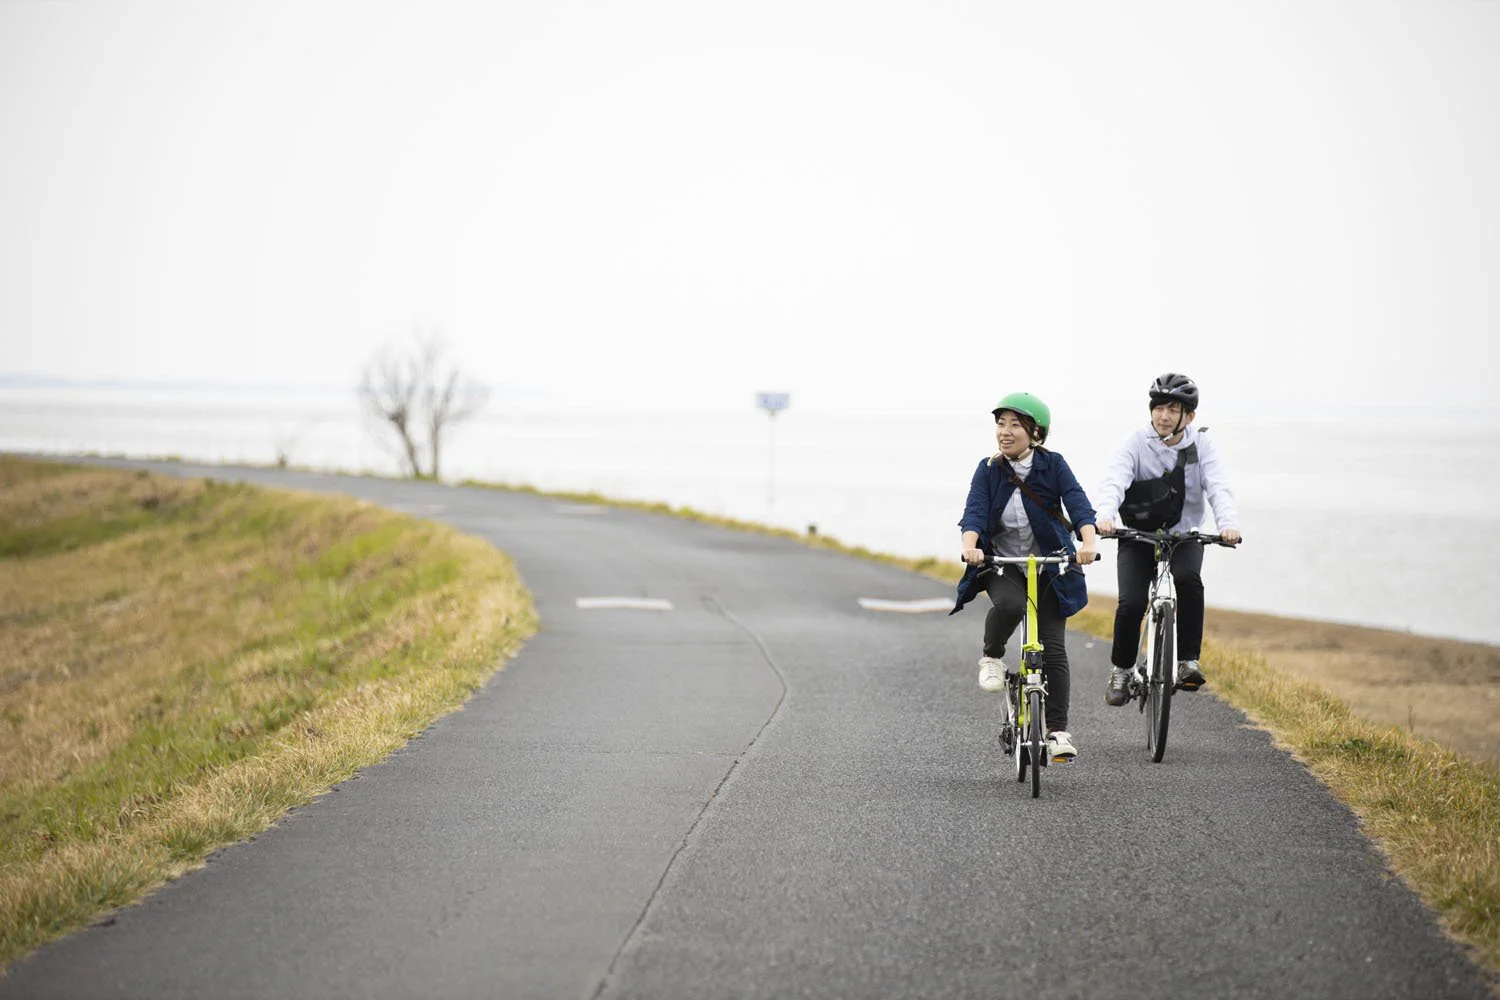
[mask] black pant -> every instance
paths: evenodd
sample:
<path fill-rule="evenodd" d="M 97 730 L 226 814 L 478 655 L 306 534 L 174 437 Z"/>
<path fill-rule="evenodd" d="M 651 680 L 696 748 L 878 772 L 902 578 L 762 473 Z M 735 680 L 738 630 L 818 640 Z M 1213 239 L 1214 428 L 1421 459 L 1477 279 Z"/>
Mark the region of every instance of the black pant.
<path fill-rule="evenodd" d="M 1037 611 L 1038 638 L 1043 644 L 1043 674 L 1047 689 L 1045 722 L 1048 730 L 1067 730 L 1070 687 L 1069 666 L 1065 644 L 1065 619 L 1060 610 L 1055 591 L 1039 580 L 1039 595 Z M 997 658 L 1003 657 L 1007 643 L 1024 616 L 1027 602 L 1025 574 L 1020 567 L 1008 565 L 1001 568 L 1002 572 L 989 572 L 984 578 L 986 590 L 993 604 L 986 617 L 983 651 L 984 655 Z"/>
<path fill-rule="evenodd" d="M 1156 567 L 1153 545 L 1140 542 L 1122 541 L 1118 544 L 1117 571 L 1119 598 L 1114 626 L 1111 662 L 1118 668 L 1129 669 L 1135 665 L 1140 641 L 1140 629 Z M 1197 660 L 1200 656 L 1204 617 L 1204 589 L 1201 577 L 1203 547 L 1198 544 L 1188 543 L 1177 546 L 1170 558 L 1176 593 L 1177 660 Z"/>

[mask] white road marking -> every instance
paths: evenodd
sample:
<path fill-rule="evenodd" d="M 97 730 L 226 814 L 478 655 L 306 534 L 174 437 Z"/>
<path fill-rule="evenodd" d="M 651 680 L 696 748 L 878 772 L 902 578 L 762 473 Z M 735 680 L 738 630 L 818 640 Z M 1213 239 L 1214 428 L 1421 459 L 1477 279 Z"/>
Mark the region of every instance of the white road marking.
<path fill-rule="evenodd" d="M 576 606 L 580 609 L 590 610 L 595 609 L 613 609 L 617 608 L 639 610 L 669 611 L 674 608 L 669 600 L 656 598 L 623 597 L 607 596 L 605 597 L 580 597 L 576 599 Z"/>
<path fill-rule="evenodd" d="M 905 613 L 923 613 L 952 610 L 954 602 L 952 598 L 935 598 L 901 601 L 861 597 L 857 600 L 861 607 L 873 611 Z"/>
<path fill-rule="evenodd" d="M 607 513 L 609 508 L 603 505 L 587 504 L 560 504 L 553 507 L 556 513 L 572 515 L 601 515 Z"/>

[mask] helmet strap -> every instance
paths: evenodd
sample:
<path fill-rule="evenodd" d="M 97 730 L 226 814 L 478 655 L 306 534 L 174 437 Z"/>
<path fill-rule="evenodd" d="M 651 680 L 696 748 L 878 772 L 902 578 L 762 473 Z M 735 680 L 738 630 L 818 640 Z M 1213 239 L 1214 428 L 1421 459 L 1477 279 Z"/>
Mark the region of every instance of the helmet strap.
<path fill-rule="evenodd" d="M 1164 435 L 1158 434 L 1159 441 L 1165 443 L 1181 434 L 1185 427 L 1183 414 L 1179 413 L 1176 425 L 1170 433 Z"/>

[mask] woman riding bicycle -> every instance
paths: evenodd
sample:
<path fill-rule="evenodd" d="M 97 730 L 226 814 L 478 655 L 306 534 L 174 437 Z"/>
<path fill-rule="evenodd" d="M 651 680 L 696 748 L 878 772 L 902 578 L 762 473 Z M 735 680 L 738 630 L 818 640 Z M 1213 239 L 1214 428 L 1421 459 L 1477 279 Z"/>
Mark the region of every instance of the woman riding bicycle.
<path fill-rule="evenodd" d="M 1042 447 L 1050 430 L 1050 410 L 1039 398 L 1025 392 L 1006 395 L 992 410 L 999 452 L 980 462 L 972 478 L 960 526 L 962 558 L 968 567 L 958 586 L 954 614 L 982 590 L 993 601 L 986 620 L 978 684 L 986 691 L 1004 690 L 1005 646 L 1026 612 L 1025 573 L 1013 565 L 998 571 L 983 567 L 987 556 L 1045 555 L 1061 550 L 1074 551 L 1069 535 L 1076 534 L 1083 544 L 1076 561 L 1087 565 L 1097 556 L 1093 508 L 1063 456 Z M 1065 619 L 1082 609 L 1088 601 L 1082 573 L 1059 574 L 1056 566 L 1045 566 L 1037 611 L 1039 637 L 1043 645 L 1043 675 L 1047 686 L 1046 715 L 1049 749 L 1054 760 L 1071 760 L 1078 753 L 1067 730 L 1069 698 L 1069 668 L 1065 645 Z M 1062 514 L 1064 505 L 1072 523 Z"/>
<path fill-rule="evenodd" d="M 1154 381 L 1149 389 L 1150 425 L 1131 434 L 1111 459 L 1097 495 L 1099 502 L 1098 532 L 1105 536 L 1113 535 L 1117 516 L 1129 527 L 1180 532 L 1196 530 L 1209 506 L 1224 542 L 1234 545 L 1240 541 L 1235 503 L 1215 442 L 1192 425 L 1200 398 L 1198 385 L 1186 375 L 1166 372 Z M 1114 625 L 1111 658 L 1113 667 L 1105 695 L 1107 705 L 1126 705 L 1155 563 L 1154 546 L 1139 542 L 1120 541 L 1117 568 L 1119 600 Z M 1201 578 L 1202 545 L 1178 545 L 1171 554 L 1171 570 L 1176 583 L 1178 686 L 1190 692 L 1206 683 L 1199 663 L 1204 617 L 1204 590 Z"/>

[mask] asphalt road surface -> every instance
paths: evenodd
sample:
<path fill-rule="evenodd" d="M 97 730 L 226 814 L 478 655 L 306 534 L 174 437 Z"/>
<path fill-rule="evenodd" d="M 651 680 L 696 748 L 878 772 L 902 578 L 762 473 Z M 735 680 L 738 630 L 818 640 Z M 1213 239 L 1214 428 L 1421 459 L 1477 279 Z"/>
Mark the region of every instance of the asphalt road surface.
<path fill-rule="evenodd" d="M 1107 645 L 1070 633 L 1077 762 L 1047 768 L 1040 800 L 1018 783 L 995 741 L 1000 701 L 975 684 L 985 600 L 956 616 L 866 611 L 858 600 L 945 597 L 949 588 L 913 574 L 775 539 L 634 512 L 588 508 L 550 498 L 426 484 L 168 465 L 159 470 L 347 493 L 455 525 L 511 553 L 537 600 L 542 630 L 463 710 L 443 719 L 393 757 L 107 921 L 40 950 L 0 981 L 0 997 L 304 998 L 1119 997 L 1489 997 L 1481 973 L 1441 934 L 1431 913 L 1386 870 L 1350 812 L 1209 689 L 1176 699 L 1166 761 L 1148 763 L 1140 714 L 1103 705 Z M 628 597 L 670 602 L 671 610 L 577 607 L 578 597 Z"/>

